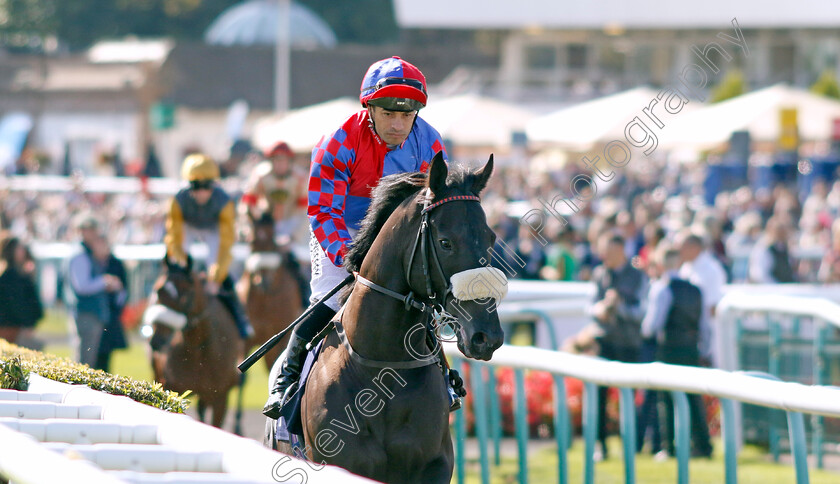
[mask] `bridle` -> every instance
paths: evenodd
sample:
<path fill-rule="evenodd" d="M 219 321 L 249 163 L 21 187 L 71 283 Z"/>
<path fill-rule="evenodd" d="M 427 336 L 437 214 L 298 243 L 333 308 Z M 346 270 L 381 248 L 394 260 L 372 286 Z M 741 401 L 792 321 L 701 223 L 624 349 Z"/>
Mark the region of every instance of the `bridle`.
<path fill-rule="evenodd" d="M 344 332 L 340 318 L 334 321 L 340 339 L 352 357 L 365 366 L 399 368 L 416 368 L 442 361 L 441 348 L 438 343 L 443 329 L 457 325 L 457 318 L 445 310 L 445 303 L 453 293 L 452 283 L 444 271 L 432 239 L 429 217 L 432 210 L 447 203 L 458 201 L 480 202 L 480 197 L 472 195 L 460 195 L 448 197 L 433 203 L 427 191 L 421 212 L 421 222 L 412 249 L 405 281 L 411 287 L 411 272 L 419 246 L 421 256 L 423 276 L 425 281 L 426 297 L 419 300 L 411 290 L 405 295 L 384 287 L 356 274 L 356 281 L 379 293 L 403 302 L 407 312 L 413 307 L 425 315 L 424 322 L 427 340 L 432 348 L 437 348 L 431 357 L 405 362 L 385 362 L 367 359 L 355 352 L 349 342 Z M 442 280 L 449 285 L 440 300 L 432 287 L 429 252 L 434 265 Z"/>
<path fill-rule="evenodd" d="M 176 300 L 179 304 L 180 307 L 176 310 L 187 316 L 187 322 L 184 328 L 185 329 L 200 321 L 208 316 L 208 311 L 209 305 L 205 304 L 205 308 L 200 312 L 195 310 L 195 302 L 197 291 L 193 289 L 184 294 L 183 299 L 179 296 Z M 193 283 L 193 275 L 185 269 L 179 268 L 175 270 L 182 270 L 188 282 Z M 167 281 L 166 283 L 175 283 L 171 281 Z M 171 267 L 167 270 L 172 271 Z"/>
<path fill-rule="evenodd" d="M 432 210 L 447 203 L 458 201 L 469 201 L 481 203 L 480 197 L 472 195 L 457 195 L 442 199 L 434 203 L 430 203 L 430 197 L 426 195 L 421 213 L 421 222 L 412 248 L 406 275 L 406 283 L 411 288 L 411 273 L 419 245 L 421 255 L 423 276 L 425 283 L 426 294 L 425 301 L 418 299 L 412 290 L 406 296 L 379 285 L 359 275 L 356 276 L 356 280 L 369 288 L 403 302 L 407 310 L 412 307 L 437 319 L 433 324 L 436 331 L 441 330 L 441 325 L 450 324 L 458 320 L 444 309 L 447 298 L 452 297 L 452 284 L 442 267 L 431 233 L 429 217 Z M 432 261 L 442 281 L 448 284 L 444 295 L 439 300 L 437 293 L 433 290 L 429 260 L 430 251 Z"/>

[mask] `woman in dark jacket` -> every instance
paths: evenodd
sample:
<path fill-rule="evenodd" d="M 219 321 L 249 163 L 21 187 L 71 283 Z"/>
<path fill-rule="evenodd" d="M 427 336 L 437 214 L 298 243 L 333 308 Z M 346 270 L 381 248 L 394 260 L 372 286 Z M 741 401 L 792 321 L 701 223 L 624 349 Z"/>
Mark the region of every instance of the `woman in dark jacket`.
<path fill-rule="evenodd" d="M 0 337 L 12 343 L 17 341 L 22 330 L 34 327 L 43 316 L 43 307 L 38 295 L 34 279 L 34 263 L 29 256 L 27 249 L 18 238 L 11 236 L 0 237 Z"/>

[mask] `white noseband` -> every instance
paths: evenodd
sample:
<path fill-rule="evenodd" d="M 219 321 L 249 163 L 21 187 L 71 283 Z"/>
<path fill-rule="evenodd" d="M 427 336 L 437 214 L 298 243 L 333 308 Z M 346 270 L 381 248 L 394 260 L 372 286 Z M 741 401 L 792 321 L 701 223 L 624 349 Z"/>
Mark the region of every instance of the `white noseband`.
<path fill-rule="evenodd" d="M 454 297 L 459 300 L 464 301 L 480 299 L 493 298 L 497 304 L 506 296 L 508 289 L 508 282 L 505 275 L 501 270 L 491 267 L 481 267 L 460 272 L 451 276 L 451 281 Z"/>

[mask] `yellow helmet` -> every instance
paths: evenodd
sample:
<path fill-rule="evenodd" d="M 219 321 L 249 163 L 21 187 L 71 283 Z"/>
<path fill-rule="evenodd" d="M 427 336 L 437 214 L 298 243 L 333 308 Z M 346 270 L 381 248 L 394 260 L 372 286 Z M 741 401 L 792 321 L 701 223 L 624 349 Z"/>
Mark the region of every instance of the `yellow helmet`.
<path fill-rule="evenodd" d="M 191 154 L 184 159 L 181 172 L 183 179 L 188 181 L 201 180 L 213 180 L 220 177 L 219 169 L 215 162 L 208 156 L 203 154 Z"/>

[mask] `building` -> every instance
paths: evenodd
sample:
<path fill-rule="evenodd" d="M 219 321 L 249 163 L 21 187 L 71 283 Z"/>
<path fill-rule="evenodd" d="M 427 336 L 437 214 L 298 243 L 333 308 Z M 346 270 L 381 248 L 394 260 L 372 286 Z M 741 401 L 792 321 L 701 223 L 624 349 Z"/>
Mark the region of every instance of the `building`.
<path fill-rule="evenodd" d="M 525 0 L 518 2 L 467 0 L 457 2 L 394 0 L 397 21 L 408 41 L 434 42 L 442 38 L 442 45 L 471 44 L 499 61 L 492 69 L 462 69 L 455 74 L 462 88 L 517 101 L 562 103 L 600 96 L 642 85 L 664 86 L 675 83 L 686 64 L 702 62 L 694 48 L 705 49 L 714 41 L 725 53 L 712 46 L 707 52 L 709 63 L 718 64 L 719 71 L 710 78 L 706 89 L 732 68 L 742 70 L 751 89 L 782 82 L 807 88 L 826 68 L 838 73 L 840 53 L 840 4 L 815 0 L 795 2 L 761 0 L 686 2 L 602 0 L 579 2 L 568 0 Z M 736 28 L 741 30 L 749 52 L 743 51 L 717 34 L 736 36 Z"/>

